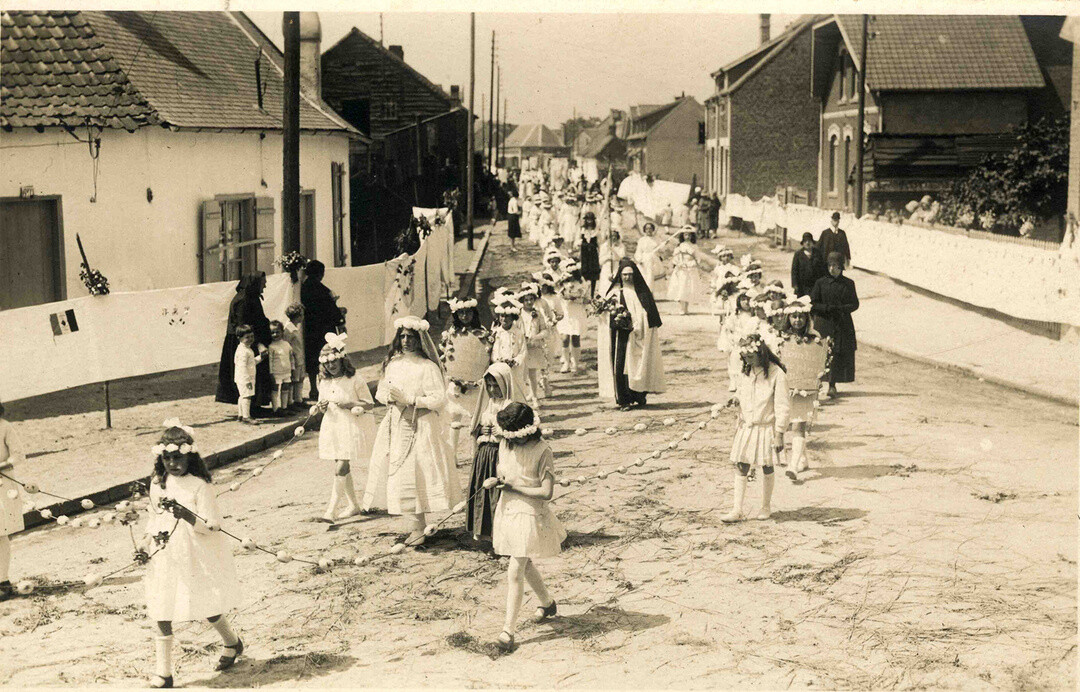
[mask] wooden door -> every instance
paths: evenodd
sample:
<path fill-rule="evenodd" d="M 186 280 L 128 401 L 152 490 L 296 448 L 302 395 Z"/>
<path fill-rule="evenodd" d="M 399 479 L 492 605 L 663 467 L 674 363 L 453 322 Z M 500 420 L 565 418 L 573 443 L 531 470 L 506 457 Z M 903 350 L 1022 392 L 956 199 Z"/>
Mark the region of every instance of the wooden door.
<path fill-rule="evenodd" d="M 66 292 L 64 283 L 65 277 L 60 217 L 60 198 L 46 198 L 42 199 L 0 199 L 0 310 L 10 309 L 52 302 L 64 299 Z"/>

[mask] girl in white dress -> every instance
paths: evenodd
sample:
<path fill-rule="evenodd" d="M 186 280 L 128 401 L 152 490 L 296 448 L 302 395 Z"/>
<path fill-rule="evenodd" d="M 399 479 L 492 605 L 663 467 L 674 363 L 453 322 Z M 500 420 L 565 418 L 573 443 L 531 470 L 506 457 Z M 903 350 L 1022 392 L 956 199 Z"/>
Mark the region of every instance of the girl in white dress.
<path fill-rule="evenodd" d="M 529 282 L 522 284 L 522 290 L 516 295 L 522 304 L 520 319 L 526 340 L 526 351 L 524 367 L 528 397 L 528 402 L 534 409 L 538 409 L 538 400 L 546 395 L 542 388 L 543 378 L 548 365 L 548 335 L 553 323 L 549 322 L 544 312 L 539 308 L 540 290 L 539 284 Z"/>
<path fill-rule="evenodd" d="M 634 260 L 650 289 L 655 289 L 656 270 L 659 260 L 659 252 L 662 246 L 660 242 L 655 238 L 656 226 L 651 222 L 646 222 L 642 229 L 642 235 L 637 242 L 634 256 Z"/>
<path fill-rule="evenodd" d="M 513 650 L 516 625 L 526 580 L 539 601 L 536 617 L 542 619 L 556 615 L 557 607 L 534 563 L 534 559 L 558 556 L 567 533 L 548 505 L 554 494 L 555 476 L 553 454 L 548 444 L 541 439 L 538 419 L 528 405 L 510 402 L 497 415 L 497 427 L 502 439 L 499 450 L 496 488 L 500 491 L 494 518 L 493 547 L 496 554 L 509 556 L 507 607 L 503 630 L 498 637 L 497 645 L 504 650 Z"/>
<path fill-rule="evenodd" d="M 156 622 L 159 633 L 156 637 L 156 673 L 149 686 L 153 688 L 173 687 L 172 643 L 173 639 L 172 622 L 208 620 L 221 637 L 224 650 L 215 669 L 224 670 L 232 666 L 245 648 L 224 614 L 239 605 L 240 590 L 230 543 L 220 531 L 221 517 L 209 472 L 194 442 L 191 429 L 173 420 L 165 422 L 169 426 L 152 450 L 155 460 L 149 493 L 149 520 L 140 547 L 142 554 L 151 553 L 145 577 L 148 618 Z"/>
<path fill-rule="evenodd" d="M 798 480 L 798 474 L 807 469 L 806 448 L 806 436 L 816 412 L 814 405 L 817 400 L 817 391 L 799 391 L 792 389 L 790 393 L 791 425 L 791 449 L 786 474 L 792 480 Z M 804 296 L 792 302 L 785 310 L 787 317 L 787 330 L 785 334 L 785 343 L 799 344 L 804 343 L 822 343 L 822 337 L 810 324 L 810 317 L 811 304 L 809 296 Z"/>
<path fill-rule="evenodd" d="M 700 292 L 700 272 L 695 248 L 696 234 L 691 226 L 684 226 L 678 235 L 679 243 L 674 251 L 672 259 L 673 265 L 668 284 L 668 300 L 678 303 L 680 314 L 687 314 L 690 301 L 694 300 Z"/>
<path fill-rule="evenodd" d="M 490 354 L 491 333 L 481 325 L 476 300 L 472 298 L 464 300 L 451 298 L 448 302 L 451 313 L 451 324 L 442 334 L 440 345 L 440 357 L 445 367 L 445 358 L 453 340 L 460 336 L 471 335 L 487 343 Z M 474 408 L 483 382 L 468 382 L 448 377 L 448 399 L 446 412 L 450 433 L 451 449 L 456 461 L 461 429 L 466 425 Z"/>
<path fill-rule="evenodd" d="M 492 362 L 502 362 L 507 364 L 513 371 L 518 381 L 524 381 L 526 369 L 525 362 L 527 351 L 527 339 L 523 326 L 520 321 L 521 303 L 510 294 L 504 294 L 497 299 L 493 312 L 498 323 L 492 328 L 493 340 L 491 356 Z"/>
<path fill-rule="evenodd" d="M 626 256 L 626 249 L 622 242 L 621 235 L 617 230 L 612 230 L 610 234 L 611 241 L 606 239 L 599 245 L 598 256 L 600 264 L 600 276 L 598 285 L 603 292 L 611 283 L 613 267 L 617 267 L 622 259 Z"/>
<path fill-rule="evenodd" d="M 446 404 L 447 382 L 426 320 L 410 316 L 395 321 L 395 335 L 389 347 L 375 399 L 389 407 L 377 431 L 363 502 L 364 508 L 385 507 L 390 514 L 407 516 L 409 522 L 408 545 L 418 546 L 424 542 L 425 514 L 449 510 L 461 500 L 461 489 L 441 414 Z"/>
<path fill-rule="evenodd" d="M 585 304 L 585 288 L 575 261 L 566 266 L 567 272 L 558 280 L 558 291 L 562 316 L 557 325 L 557 331 L 562 337 L 561 362 L 560 372 L 564 373 L 571 372 L 580 373 L 581 338 L 587 319 Z"/>
<path fill-rule="evenodd" d="M 11 556 L 11 545 L 9 536 L 25 529 L 19 492 L 16 484 L 0 477 L 0 602 L 12 597 L 14 590 L 9 579 L 9 572 Z M 4 407 L 0 403 L 0 472 L 13 476 L 14 460 L 23 460 L 23 452 L 15 437 L 13 427 L 4 417 Z"/>
<path fill-rule="evenodd" d="M 729 391 L 735 393 L 742 368 L 742 363 L 739 353 L 739 342 L 744 338 L 758 331 L 762 322 L 753 314 L 751 303 L 751 296 L 749 292 L 753 288 L 747 283 L 741 281 L 737 295 L 735 312 L 725 321 L 720 339 L 721 350 L 728 353 L 728 365 Z"/>
<path fill-rule="evenodd" d="M 328 333 L 319 357 L 318 400 L 317 409 L 323 413 L 319 437 L 319 459 L 335 462 L 335 476 L 328 506 L 321 520 L 332 525 L 338 519 L 348 518 L 360 513 L 360 507 L 350 469 L 370 457 L 375 437 L 376 427 L 373 414 L 374 402 L 365 379 L 357 373 L 347 355 L 345 345 L 346 335 Z M 343 498 L 347 503 L 345 512 L 338 516 L 337 507 Z"/>
<path fill-rule="evenodd" d="M 540 298 L 537 302 L 537 308 L 544 316 L 545 321 L 548 326 L 546 344 L 547 364 L 541 373 L 541 385 L 545 397 L 551 396 L 551 387 L 549 375 L 549 370 L 551 362 L 560 347 L 561 337 L 556 327 L 558 322 L 562 319 L 561 304 L 557 294 L 557 275 L 549 271 L 540 271 L 533 274 L 540 286 Z"/>
<path fill-rule="evenodd" d="M 736 469 L 733 510 L 721 519 L 728 523 L 741 521 L 743 517 L 742 509 L 750 471 L 760 467 L 763 473 L 762 504 L 754 519 L 764 520 L 771 516 L 771 498 L 775 480 L 774 469 L 784 448 L 783 435 L 789 424 L 790 404 L 785 372 L 779 360 L 758 334 L 751 334 L 740 342 L 738 350 L 743 366 L 736 393 L 740 409 L 740 424 L 731 447 L 730 460 Z"/>

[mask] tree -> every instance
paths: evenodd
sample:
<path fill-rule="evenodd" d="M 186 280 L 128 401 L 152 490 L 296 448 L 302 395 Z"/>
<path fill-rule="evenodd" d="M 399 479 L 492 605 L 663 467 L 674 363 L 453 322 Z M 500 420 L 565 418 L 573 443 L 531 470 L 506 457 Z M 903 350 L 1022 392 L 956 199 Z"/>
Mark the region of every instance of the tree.
<path fill-rule="evenodd" d="M 949 224 L 1015 234 L 1026 220 L 1043 220 L 1064 214 L 1067 208 L 1067 195 L 1069 160 L 1069 119 L 1062 118 L 1025 124 L 1016 129 L 1017 140 L 1013 149 L 1004 155 L 988 156 L 965 177 L 955 182 L 943 199 L 941 220 Z"/>
<path fill-rule="evenodd" d="M 590 117 L 580 116 L 566 120 L 562 124 L 562 130 L 564 134 L 564 144 L 569 147 L 582 131 L 599 125 L 603 119 L 596 117 Z"/>

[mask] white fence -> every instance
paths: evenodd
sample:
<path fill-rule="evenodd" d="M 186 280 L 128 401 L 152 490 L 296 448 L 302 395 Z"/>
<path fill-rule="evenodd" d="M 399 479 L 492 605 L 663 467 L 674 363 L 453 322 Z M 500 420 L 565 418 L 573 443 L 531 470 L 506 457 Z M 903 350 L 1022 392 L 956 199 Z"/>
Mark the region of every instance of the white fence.
<path fill-rule="evenodd" d="M 0 312 L 0 401 L 9 401 L 83 385 L 209 364 L 219 360 L 226 329 L 229 305 L 235 294 L 235 281 L 176 288 L 85 297 Z M 324 283 L 340 296 L 338 304 L 346 308 L 349 351 L 365 350 L 390 342 L 393 321 L 403 314 L 423 315 L 449 293 L 454 283 L 453 252 L 454 233 L 450 216 L 443 211 L 446 223 L 436 226 L 415 255 L 400 257 L 382 264 L 327 269 Z M 263 304 L 268 319 L 285 321 L 285 307 L 299 300 L 299 284 L 293 284 L 287 273 L 268 275 Z M 437 210 L 416 208 L 413 213 L 434 218 Z"/>
<path fill-rule="evenodd" d="M 1080 325 L 1080 248 L 1074 244 L 1055 247 L 997 241 L 982 233 L 945 231 L 908 224 L 895 224 L 880 220 L 860 219 L 844 213 L 840 225 L 847 232 L 854 266 L 882 274 L 944 296 L 1021 319 L 1073 325 Z M 768 197 L 755 202 L 741 195 L 728 195 L 725 207 L 726 215 L 753 222 L 758 232 L 763 233 L 778 226 L 788 229 L 789 237 L 797 238 L 808 230 L 816 236 L 829 225 L 831 211 L 798 204 L 783 205 Z"/>

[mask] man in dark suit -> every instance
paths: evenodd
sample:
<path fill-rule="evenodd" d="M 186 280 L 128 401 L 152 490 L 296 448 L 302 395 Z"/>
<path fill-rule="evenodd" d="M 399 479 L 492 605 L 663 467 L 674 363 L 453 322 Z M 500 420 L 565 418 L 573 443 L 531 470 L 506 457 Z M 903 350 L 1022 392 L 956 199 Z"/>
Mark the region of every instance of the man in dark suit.
<path fill-rule="evenodd" d="M 846 233 L 839 228 L 840 212 L 833 212 L 831 219 L 831 227 L 821 232 L 817 242 L 818 249 L 822 257 L 827 258 L 834 252 L 839 252 L 845 259 L 844 267 L 850 267 L 851 259 L 851 253 Z"/>

